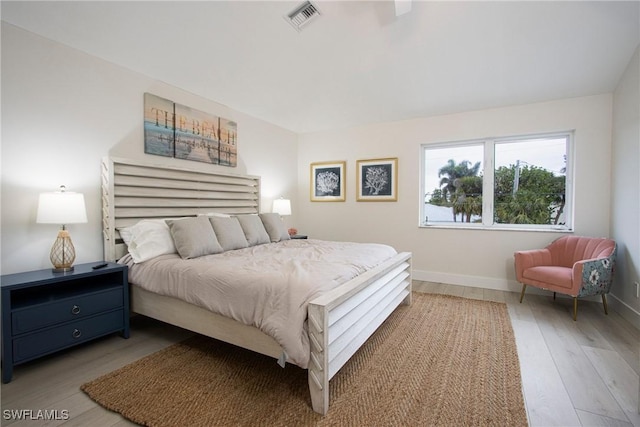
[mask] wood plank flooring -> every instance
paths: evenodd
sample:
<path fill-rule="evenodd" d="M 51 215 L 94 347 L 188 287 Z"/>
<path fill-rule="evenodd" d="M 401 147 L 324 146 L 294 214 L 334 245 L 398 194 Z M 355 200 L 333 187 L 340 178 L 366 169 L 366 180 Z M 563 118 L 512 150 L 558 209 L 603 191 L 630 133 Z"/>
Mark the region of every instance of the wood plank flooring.
<path fill-rule="evenodd" d="M 640 332 L 611 309 L 607 317 L 599 302 L 579 301 L 577 323 L 571 319 L 572 301 L 566 298 L 552 299 L 551 295 L 526 294 L 523 303 L 518 302 L 520 294 L 452 285 L 414 281 L 414 290 L 421 292 L 442 293 L 470 298 L 505 302 L 508 307 L 517 342 L 526 408 L 531 426 L 609 426 L 640 427 L 639 401 L 640 347 Z M 81 384 L 190 336 L 190 332 L 136 315 L 132 320 L 131 338 L 126 340 L 114 335 L 15 368 L 13 381 L 0 387 L 3 414 L 0 425 L 23 426 L 130 426 L 135 425 L 117 415 L 98 406 L 78 389 Z M 10 420 L 7 411 L 20 409 L 41 410 L 68 410 L 68 419 L 48 420 Z"/>

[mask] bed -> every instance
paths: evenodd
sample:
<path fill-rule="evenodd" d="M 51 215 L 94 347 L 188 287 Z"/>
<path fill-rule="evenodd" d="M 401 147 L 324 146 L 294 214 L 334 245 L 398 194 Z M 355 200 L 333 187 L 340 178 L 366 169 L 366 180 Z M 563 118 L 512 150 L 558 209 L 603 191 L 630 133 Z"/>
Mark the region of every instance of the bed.
<path fill-rule="evenodd" d="M 103 232 L 105 261 L 126 260 L 127 250 L 119 231 L 145 220 L 193 217 L 212 214 L 240 216 L 260 213 L 260 178 L 256 176 L 231 174 L 167 166 L 116 158 L 104 158 L 102 165 Z M 411 253 L 394 251 L 383 261 L 335 287 L 313 297 L 306 305 L 305 332 L 308 336 L 308 363 L 301 364 L 308 370 L 308 381 L 313 410 L 325 415 L 329 407 L 329 381 L 370 336 L 399 305 L 411 303 Z M 287 354 L 280 342 L 260 329 L 214 312 L 204 307 L 170 295 L 157 293 L 131 282 L 131 301 L 132 311 L 272 357 L 282 365 L 287 361 Z M 303 248 L 314 243 L 290 240 L 282 243 L 282 248 Z"/>

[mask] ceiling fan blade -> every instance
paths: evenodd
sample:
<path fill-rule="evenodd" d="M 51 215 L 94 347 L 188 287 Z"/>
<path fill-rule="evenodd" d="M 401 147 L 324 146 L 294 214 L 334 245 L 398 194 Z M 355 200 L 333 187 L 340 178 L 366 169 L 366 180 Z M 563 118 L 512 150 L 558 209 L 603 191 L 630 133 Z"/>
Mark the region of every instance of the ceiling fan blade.
<path fill-rule="evenodd" d="M 412 5 L 412 0 L 394 0 L 395 4 L 395 12 L 396 16 L 400 16 L 407 13 L 411 11 Z"/>

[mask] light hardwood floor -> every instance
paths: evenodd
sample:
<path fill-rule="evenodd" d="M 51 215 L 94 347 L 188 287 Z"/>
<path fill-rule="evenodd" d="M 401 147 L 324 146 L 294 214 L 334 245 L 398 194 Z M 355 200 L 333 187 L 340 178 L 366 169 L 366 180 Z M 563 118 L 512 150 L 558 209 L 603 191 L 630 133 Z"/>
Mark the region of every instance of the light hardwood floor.
<path fill-rule="evenodd" d="M 519 352 L 525 402 L 531 426 L 640 426 L 640 415 L 638 411 L 638 397 L 640 366 L 640 332 L 612 310 L 606 317 L 600 303 L 580 301 L 577 323 L 571 317 L 572 301 L 563 297 L 553 301 L 550 295 L 527 294 L 522 305 L 518 302 L 520 294 L 474 288 L 415 281 L 414 290 L 421 292 L 442 293 L 470 298 L 506 302 L 510 314 Z M 189 332 L 139 316 L 132 319 L 131 339 L 125 340 L 115 335 L 15 368 L 13 382 L 1 386 L 2 425 L 23 426 L 129 426 L 134 425 L 116 414 L 99 407 L 78 389 L 81 384 L 190 336 Z M 6 411 L 17 409 L 67 410 L 70 419 L 45 421 L 6 420 Z"/>

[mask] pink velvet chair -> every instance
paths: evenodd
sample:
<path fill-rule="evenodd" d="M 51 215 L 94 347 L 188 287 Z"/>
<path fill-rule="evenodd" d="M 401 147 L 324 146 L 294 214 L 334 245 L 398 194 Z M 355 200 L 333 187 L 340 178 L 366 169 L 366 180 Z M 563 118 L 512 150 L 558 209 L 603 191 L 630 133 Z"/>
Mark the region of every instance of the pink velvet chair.
<path fill-rule="evenodd" d="M 609 239 L 572 236 L 564 236 L 557 239 L 543 249 L 521 251 L 515 252 L 515 268 L 517 280 L 523 284 L 520 300 L 521 304 L 528 285 L 554 292 L 554 299 L 556 292 L 572 296 L 574 301 L 573 320 L 577 320 L 577 297 L 601 295 L 605 313 L 608 314 L 606 295 L 609 291 L 612 283 L 617 249 L 615 241 Z"/>

